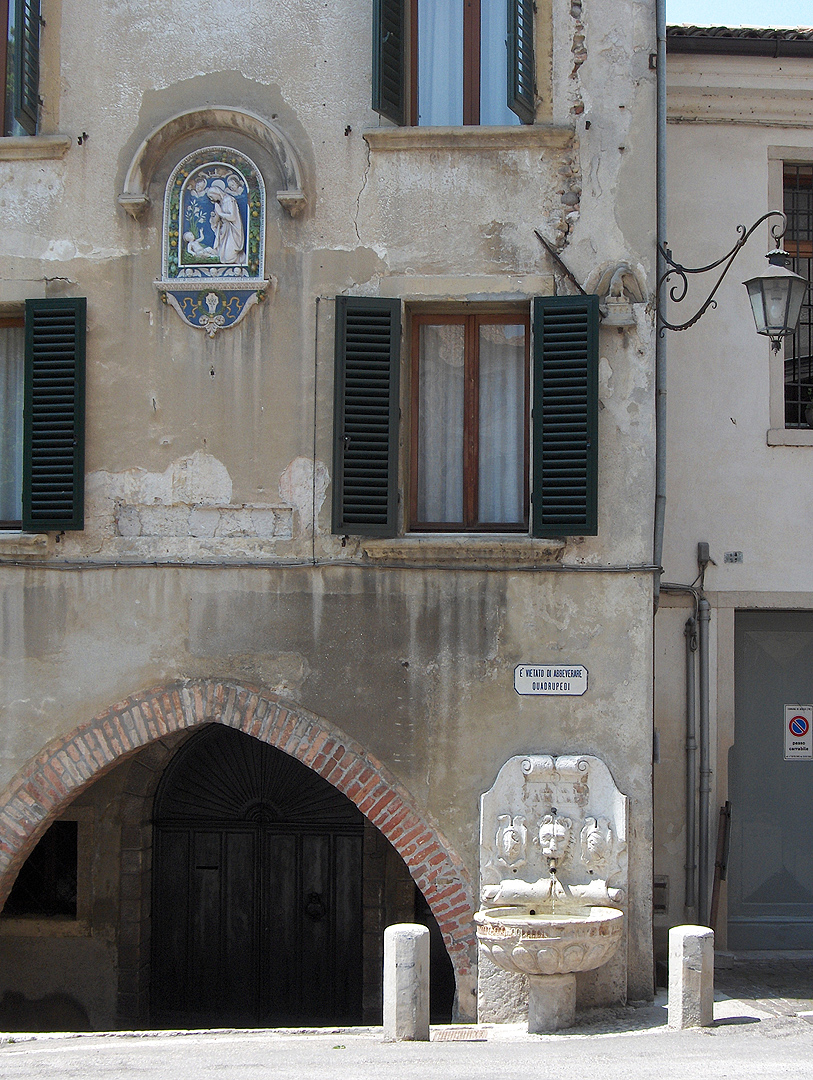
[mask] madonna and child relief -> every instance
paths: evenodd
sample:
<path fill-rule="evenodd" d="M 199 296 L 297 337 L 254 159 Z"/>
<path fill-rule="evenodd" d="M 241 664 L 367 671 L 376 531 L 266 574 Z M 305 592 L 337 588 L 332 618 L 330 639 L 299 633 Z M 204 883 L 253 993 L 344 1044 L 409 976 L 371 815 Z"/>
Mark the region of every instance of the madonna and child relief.
<path fill-rule="evenodd" d="M 264 277 L 265 188 L 260 172 L 251 160 L 231 147 L 209 147 L 189 155 L 178 163 L 168 181 L 164 207 L 164 237 L 161 281 L 155 282 L 165 302 L 172 306 L 189 326 L 204 330 L 209 336 L 239 323 L 252 306 L 263 299 L 271 282 Z"/>
<path fill-rule="evenodd" d="M 245 183 L 238 173 L 217 166 L 201 169 L 196 175 L 193 186 L 187 188 L 184 194 L 183 221 L 186 230 L 182 233 L 183 247 L 180 261 L 182 265 L 211 264 L 241 266 L 246 264 L 246 244 L 247 193 Z"/>

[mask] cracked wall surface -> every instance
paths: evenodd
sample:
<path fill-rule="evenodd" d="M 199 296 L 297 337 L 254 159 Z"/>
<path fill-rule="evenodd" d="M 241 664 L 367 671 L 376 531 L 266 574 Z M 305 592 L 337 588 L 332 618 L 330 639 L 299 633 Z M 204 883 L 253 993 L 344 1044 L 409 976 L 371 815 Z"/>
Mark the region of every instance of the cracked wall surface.
<path fill-rule="evenodd" d="M 537 124 L 503 129 L 395 129 L 371 110 L 370 4 L 313 5 L 296 0 L 236 0 L 194 6 L 137 4 L 127 0 L 44 0 L 43 133 L 71 136 L 64 158 L 5 160 L 0 139 L 0 313 L 17 312 L 26 297 L 87 296 L 86 529 L 38 536 L 0 535 L 0 790 L 47 744 L 136 693 L 189 678 L 234 678 L 273 690 L 328 719 L 385 766 L 446 834 L 476 880 L 478 801 L 509 755 L 588 752 L 604 759 L 630 802 L 631 933 L 626 992 L 634 1000 L 650 995 L 649 916 L 651 865 L 651 571 L 654 424 L 652 290 L 654 243 L 654 1 L 558 0 L 537 3 Z M 393 296 L 404 300 L 399 496 L 402 509 L 409 500 L 410 313 L 457 305 L 530 307 L 532 297 L 576 291 L 539 242 L 536 229 L 554 246 L 577 281 L 591 288 L 622 263 L 635 269 L 634 326 L 600 328 L 599 535 L 537 541 L 521 535 L 401 535 L 378 544 L 331 533 L 335 306 L 337 295 Z M 210 338 L 186 325 L 159 297 L 164 187 L 173 168 L 185 155 L 208 145 L 231 145 L 257 163 L 267 187 L 266 268 L 277 287 L 236 326 Z M 182 129 L 153 166 L 144 212 L 134 220 L 118 203 L 128 169 L 144 140 L 178 114 L 220 109 L 247 112 L 275 125 L 296 150 L 307 204 L 295 217 L 273 197 L 285 185 L 275 155 L 242 130 Z M 515 665 L 550 660 L 588 667 L 591 687 L 583 698 L 522 698 L 512 687 Z M 103 925 L 105 987 L 118 960 L 113 915 Z M 472 1018 L 475 999 L 468 988 L 459 1015 Z"/>

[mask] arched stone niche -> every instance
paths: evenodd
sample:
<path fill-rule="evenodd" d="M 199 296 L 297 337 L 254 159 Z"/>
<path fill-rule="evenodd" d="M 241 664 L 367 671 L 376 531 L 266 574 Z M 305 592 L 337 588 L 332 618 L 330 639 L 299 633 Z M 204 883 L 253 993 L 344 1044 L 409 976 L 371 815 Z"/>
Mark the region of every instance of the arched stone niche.
<path fill-rule="evenodd" d="M 142 142 L 133 156 L 126 174 L 123 191 L 118 198 L 119 203 L 131 217 L 137 220 L 150 204 L 148 189 L 160 162 L 177 143 L 191 135 L 202 132 L 218 132 L 221 141 L 224 133 L 232 132 L 245 136 L 268 151 L 278 168 L 283 187 L 276 194 L 277 199 L 291 216 L 295 217 L 305 208 L 307 201 L 303 188 L 303 171 L 300 157 L 291 142 L 274 123 L 246 110 L 222 107 L 184 111 L 173 116 L 151 132 Z"/>

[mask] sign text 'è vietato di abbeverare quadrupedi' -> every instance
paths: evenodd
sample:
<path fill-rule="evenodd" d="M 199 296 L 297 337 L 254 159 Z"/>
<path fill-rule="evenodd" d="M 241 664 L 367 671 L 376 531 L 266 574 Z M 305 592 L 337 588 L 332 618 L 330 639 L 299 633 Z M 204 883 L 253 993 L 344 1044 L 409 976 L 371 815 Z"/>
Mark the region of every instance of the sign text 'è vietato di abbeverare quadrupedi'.
<path fill-rule="evenodd" d="M 588 671 L 584 666 L 563 664 L 551 665 L 542 665 L 520 664 L 514 668 L 514 688 L 519 695 L 553 695 L 582 696 L 588 688 Z"/>

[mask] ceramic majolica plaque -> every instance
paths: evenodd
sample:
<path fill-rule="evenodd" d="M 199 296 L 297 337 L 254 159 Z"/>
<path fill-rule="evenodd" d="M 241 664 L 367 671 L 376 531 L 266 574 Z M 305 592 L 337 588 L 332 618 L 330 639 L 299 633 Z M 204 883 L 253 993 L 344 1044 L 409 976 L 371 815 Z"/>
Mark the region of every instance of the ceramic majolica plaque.
<path fill-rule="evenodd" d="M 209 147 L 188 155 L 176 166 L 167 183 L 164 207 L 162 279 L 156 283 L 164 301 L 170 304 L 188 325 L 203 330 L 210 336 L 239 323 L 253 305 L 264 299 L 271 282 L 264 274 L 265 190 L 262 177 L 256 166 L 243 154 L 228 147 Z"/>

